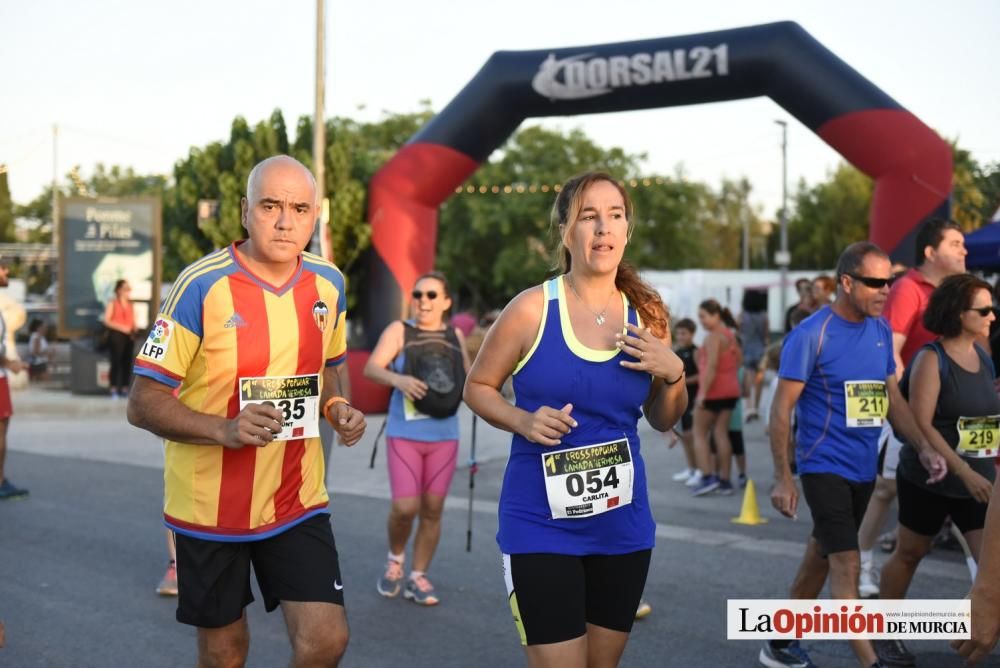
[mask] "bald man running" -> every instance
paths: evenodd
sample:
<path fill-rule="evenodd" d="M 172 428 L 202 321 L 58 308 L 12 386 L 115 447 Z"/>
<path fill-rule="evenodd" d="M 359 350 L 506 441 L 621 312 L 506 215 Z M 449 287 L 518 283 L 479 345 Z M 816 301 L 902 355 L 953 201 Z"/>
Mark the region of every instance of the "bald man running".
<path fill-rule="evenodd" d="M 346 445 L 354 445 L 364 433 L 365 418 L 347 402 L 337 373 L 346 356 L 345 292 L 343 276 L 335 266 L 305 251 L 316 221 L 316 187 L 309 170 L 289 156 L 277 156 L 259 163 L 250 174 L 242 207 L 242 223 L 249 236 L 190 265 L 178 276 L 137 359 L 135 384 L 129 396 L 128 421 L 165 439 L 165 525 L 175 531 L 179 588 L 177 620 L 198 627 L 199 666 L 237 666 L 246 663 L 250 638 L 244 607 L 253 601 L 249 577 L 252 564 L 268 612 L 281 605 L 293 651 L 292 666 L 336 666 L 345 651 L 349 637 L 338 558 L 327 507 L 324 464 L 318 429 L 320 415 L 325 415 Z"/>

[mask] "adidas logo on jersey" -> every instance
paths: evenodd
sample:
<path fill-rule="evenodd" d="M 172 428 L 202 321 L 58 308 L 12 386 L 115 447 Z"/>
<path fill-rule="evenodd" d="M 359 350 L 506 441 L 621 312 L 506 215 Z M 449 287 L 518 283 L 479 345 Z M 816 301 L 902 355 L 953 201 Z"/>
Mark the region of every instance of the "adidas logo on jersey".
<path fill-rule="evenodd" d="M 247 323 L 239 313 L 235 313 L 225 322 L 224 327 L 227 328 L 241 328 L 246 327 L 248 323 Z"/>

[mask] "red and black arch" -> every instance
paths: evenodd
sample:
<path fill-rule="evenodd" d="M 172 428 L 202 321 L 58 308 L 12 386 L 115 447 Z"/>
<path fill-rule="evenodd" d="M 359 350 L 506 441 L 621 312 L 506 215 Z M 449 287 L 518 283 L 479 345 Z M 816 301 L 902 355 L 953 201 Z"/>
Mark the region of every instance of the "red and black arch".
<path fill-rule="evenodd" d="M 404 312 L 405 294 L 417 276 L 433 267 L 438 208 L 526 118 L 620 111 L 768 96 L 876 182 L 870 216 L 872 241 L 909 263 L 914 231 L 925 218 L 947 212 L 950 202 L 952 166 L 950 147 L 931 129 L 793 22 L 783 22 L 729 30 L 632 42 L 550 50 L 496 52 L 462 91 L 376 174 L 370 185 L 369 208 L 374 251 L 363 315 L 365 334 L 372 345 L 386 325 Z"/>

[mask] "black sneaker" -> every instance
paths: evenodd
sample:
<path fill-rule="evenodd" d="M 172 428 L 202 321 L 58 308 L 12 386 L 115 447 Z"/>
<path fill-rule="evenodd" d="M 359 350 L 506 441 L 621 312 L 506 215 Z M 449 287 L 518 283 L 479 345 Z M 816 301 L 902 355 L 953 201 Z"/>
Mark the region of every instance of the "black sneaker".
<path fill-rule="evenodd" d="M 4 479 L 2 483 L 0 483 L 0 500 L 6 500 L 21 499 L 27 497 L 29 494 L 29 490 L 16 487 L 9 479 Z"/>
<path fill-rule="evenodd" d="M 770 668 L 817 668 L 805 651 L 797 641 L 793 641 L 787 648 L 773 648 L 769 641 L 765 641 L 760 651 L 758 658 L 760 665 Z"/>
<path fill-rule="evenodd" d="M 903 642 L 898 639 L 876 639 L 872 641 L 874 649 L 881 663 L 891 666 L 906 667 L 911 667 L 916 665 L 916 659 L 914 655 L 907 650 Z"/>

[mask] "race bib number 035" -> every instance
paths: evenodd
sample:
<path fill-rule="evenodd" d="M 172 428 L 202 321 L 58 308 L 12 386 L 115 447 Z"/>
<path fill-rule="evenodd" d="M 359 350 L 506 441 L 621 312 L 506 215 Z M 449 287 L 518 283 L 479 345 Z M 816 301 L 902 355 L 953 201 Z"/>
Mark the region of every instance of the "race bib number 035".
<path fill-rule="evenodd" d="M 589 517 L 631 504 L 633 494 L 634 470 L 628 440 L 623 439 L 600 444 L 580 447 L 541 455 L 545 479 L 546 491 L 552 519 Z"/>
<path fill-rule="evenodd" d="M 871 427 L 881 427 L 888 413 L 888 399 L 885 381 L 846 381 L 844 385 L 846 414 L 846 426 L 850 428 Z"/>
<path fill-rule="evenodd" d="M 274 437 L 274 441 L 280 441 L 304 438 L 314 438 L 319 436 L 319 376 L 314 374 L 299 376 L 241 378 L 239 382 L 240 394 L 240 410 L 251 404 L 267 404 L 276 408 L 283 414 L 283 430 Z"/>
<path fill-rule="evenodd" d="M 966 457 L 977 458 L 996 457 L 1000 446 L 1000 416 L 994 415 L 981 417 L 960 417 L 957 421 L 957 427 L 959 436 L 958 453 Z"/>

